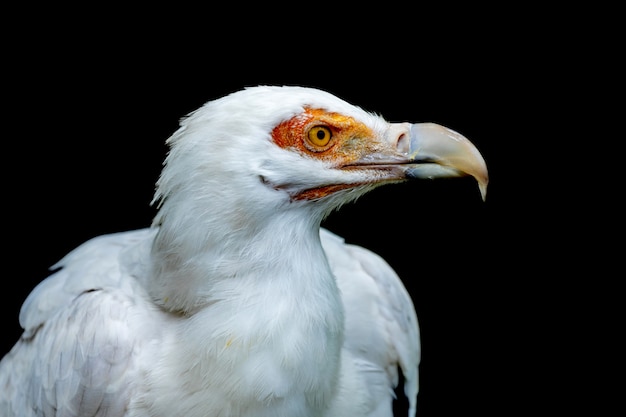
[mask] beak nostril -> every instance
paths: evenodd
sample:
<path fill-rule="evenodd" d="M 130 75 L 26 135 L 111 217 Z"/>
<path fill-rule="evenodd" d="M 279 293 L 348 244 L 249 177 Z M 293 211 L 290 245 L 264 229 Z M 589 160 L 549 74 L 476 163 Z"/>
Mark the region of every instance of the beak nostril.
<path fill-rule="evenodd" d="M 402 153 L 408 153 L 409 151 L 410 144 L 410 140 L 409 136 L 405 133 L 401 133 L 398 137 L 396 145 L 398 151 Z"/>
<path fill-rule="evenodd" d="M 406 154 L 410 153 L 411 143 L 411 125 L 408 123 L 391 123 L 388 128 L 385 134 L 386 141 L 389 146 L 394 148 L 398 153 L 402 154 Z"/>

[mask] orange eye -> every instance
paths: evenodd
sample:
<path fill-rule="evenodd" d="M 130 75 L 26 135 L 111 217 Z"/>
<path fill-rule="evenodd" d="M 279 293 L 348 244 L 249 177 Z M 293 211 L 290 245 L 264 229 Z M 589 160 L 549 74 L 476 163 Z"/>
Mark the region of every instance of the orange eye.
<path fill-rule="evenodd" d="M 310 143 L 318 147 L 325 147 L 330 141 L 332 137 L 332 132 L 328 127 L 324 126 L 314 126 L 307 133 Z"/>

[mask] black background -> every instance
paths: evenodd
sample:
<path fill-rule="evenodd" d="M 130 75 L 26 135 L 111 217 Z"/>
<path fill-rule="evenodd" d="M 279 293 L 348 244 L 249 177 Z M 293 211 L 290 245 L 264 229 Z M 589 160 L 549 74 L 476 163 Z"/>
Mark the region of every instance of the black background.
<path fill-rule="evenodd" d="M 551 341 L 561 330 L 560 314 L 538 316 L 554 301 L 555 288 L 545 274 L 546 262 L 554 266 L 556 238 L 566 220 L 549 201 L 559 199 L 558 176 L 538 172 L 545 157 L 546 141 L 560 140 L 538 126 L 551 117 L 559 80 L 540 51 L 525 35 L 527 28 L 506 17 L 478 22 L 459 12 L 453 21 L 445 10 L 424 12 L 419 18 L 397 11 L 372 10 L 368 16 L 331 15 L 332 10 L 316 10 L 289 19 L 265 18 L 254 26 L 243 25 L 237 14 L 206 16 L 206 22 L 173 27 L 171 21 L 184 22 L 199 11 L 189 10 L 144 26 L 150 15 L 95 12 L 61 20 L 27 21 L 9 40 L 9 59 L 5 60 L 4 219 L 4 282 L 11 287 L 3 296 L 2 353 L 8 351 L 21 333 L 17 319 L 20 306 L 31 289 L 48 274 L 47 268 L 77 245 L 96 235 L 148 226 L 155 212 L 149 204 L 165 153 L 164 140 L 177 129 L 179 118 L 208 101 L 252 84 L 304 85 L 325 89 L 354 104 L 383 115 L 388 121 L 437 122 L 466 135 L 484 155 L 491 177 L 486 203 L 481 201 L 476 183 L 470 179 L 428 181 L 382 187 L 330 216 L 324 224 L 350 241 L 377 251 L 397 270 L 413 297 L 422 331 L 422 356 L 418 413 L 420 417 L 473 413 L 477 415 L 514 415 L 536 410 L 545 399 L 554 398 L 552 382 L 562 370 L 554 363 L 545 367 L 544 358 L 556 356 Z"/>

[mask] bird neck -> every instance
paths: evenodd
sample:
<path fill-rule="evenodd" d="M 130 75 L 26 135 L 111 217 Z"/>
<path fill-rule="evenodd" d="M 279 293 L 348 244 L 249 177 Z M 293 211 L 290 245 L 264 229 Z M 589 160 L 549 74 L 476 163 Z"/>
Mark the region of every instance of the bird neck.
<path fill-rule="evenodd" d="M 167 310 L 190 315 L 213 303 L 239 295 L 247 298 L 253 288 L 265 288 L 278 294 L 307 300 L 312 293 L 335 300 L 340 305 L 339 293 L 320 240 L 319 221 L 311 221 L 311 217 L 286 216 L 269 216 L 266 222 L 258 222 L 252 227 L 239 228 L 226 224 L 203 225 L 201 221 L 170 224 L 165 219 L 160 226 L 153 243 L 151 256 L 150 293 L 155 302 Z"/>
<path fill-rule="evenodd" d="M 176 340 L 185 354 L 172 361 L 172 372 L 177 373 L 182 368 L 192 381 L 190 387 L 212 386 L 210 379 L 224 376 L 214 403 L 230 402 L 232 407 L 260 400 L 271 402 L 273 398 L 285 398 L 288 392 L 299 392 L 289 397 L 298 398 L 312 408 L 324 407 L 336 392 L 343 339 L 343 307 L 338 288 L 321 245 L 318 223 L 284 219 L 256 229 L 255 233 L 234 230 L 228 235 L 204 237 L 201 244 L 192 247 L 185 239 L 172 239 L 173 230 L 166 224 L 161 226 L 153 246 L 153 265 L 157 289 L 151 296 L 167 310 L 184 312 L 186 320 L 181 321 Z"/>

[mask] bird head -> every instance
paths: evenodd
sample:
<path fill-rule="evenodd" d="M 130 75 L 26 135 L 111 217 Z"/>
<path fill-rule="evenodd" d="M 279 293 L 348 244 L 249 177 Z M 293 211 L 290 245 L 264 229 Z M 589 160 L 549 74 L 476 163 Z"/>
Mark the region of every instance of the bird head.
<path fill-rule="evenodd" d="M 332 211 L 381 185 L 421 178 L 435 178 L 471 175 L 478 181 L 481 193 L 485 196 L 488 178 L 485 162 L 474 146 L 460 134 L 436 124 L 389 123 L 380 116 L 363 110 L 329 93 L 311 88 L 287 86 L 258 86 L 244 89 L 207 103 L 181 120 L 180 127 L 168 140 L 169 150 L 157 187 L 153 203 L 158 201 L 159 208 L 152 225 L 159 228 L 153 246 L 151 295 L 168 309 L 189 312 L 213 298 L 217 281 L 249 271 L 275 273 L 278 264 L 292 273 L 290 264 L 284 262 L 293 254 L 294 262 L 320 256 L 321 245 L 308 245 L 318 239 L 320 222 Z"/>
<path fill-rule="evenodd" d="M 163 172 L 159 180 L 155 199 L 165 203 L 176 193 L 185 198 L 171 198 L 173 206 L 182 201 L 197 201 L 196 210 L 206 213 L 214 208 L 229 211 L 241 217 L 246 206 L 256 219 L 271 215 L 280 209 L 307 206 L 316 208 L 322 218 L 334 209 L 381 185 L 406 181 L 414 179 L 472 176 L 477 180 L 483 199 L 486 195 L 488 176 L 485 161 L 474 145 L 458 132 L 433 123 L 389 123 L 380 116 L 366 111 L 327 92 L 312 88 L 289 86 L 259 86 L 247 88 L 209 102 L 183 119 L 180 127 L 168 141 L 170 149 Z"/>

